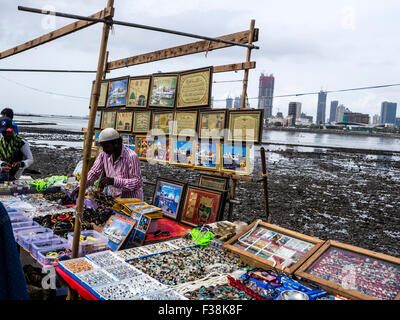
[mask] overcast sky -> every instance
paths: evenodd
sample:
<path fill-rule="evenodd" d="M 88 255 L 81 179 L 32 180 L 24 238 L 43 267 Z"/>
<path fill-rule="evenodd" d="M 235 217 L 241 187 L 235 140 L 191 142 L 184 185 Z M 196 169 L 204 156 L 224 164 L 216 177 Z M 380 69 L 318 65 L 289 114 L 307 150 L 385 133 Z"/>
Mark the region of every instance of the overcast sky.
<path fill-rule="evenodd" d="M 258 46 L 261 50 L 253 50 L 251 60 L 256 61 L 258 68 L 250 70 L 248 98 L 258 97 L 258 80 L 261 73 L 275 75 L 275 95 L 293 94 L 323 90 L 335 90 L 368 86 L 400 83 L 400 43 L 398 39 L 400 28 L 400 1 L 396 0 L 302 0 L 249 0 L 245 1 L 231 0 L 115 0 L 115 19 L 215 37 L 248 29 L 252 18 L 256 20 L 256 28 L 260 29 Z M 11 107 L 16 112 L 29 112 L 42 114 L 87 115 L 91 85 L 95 74 L 68 74 L 0 72 L 0 107 Z M 19 5 L 89 16 L 105 7 L 107 0 L 3 0 L 0 15 L 0 52 L 73 22 L 69 19 L 48 17 L 16 10 Z M 98 24 L 33 49 L 0 61 L 0 68 L 73 69 L 96 70 L 102 26 Z M 144 30 L 115 26 L 110 36 L 108 47 L 110 61 L 192 42 L 199 40 Z M 159 71 L 169 72 L 242 62 L 246 59 L 246 48 L 235 47 L 210 52 L 171 59 L 112 71 L 108 77 L 151 74 Z M 337 100 L 353 111 L 374 114 L 380 114 L 380 106 L 383 101 L 400 102 L 400 87 L 328 94 L 326 113 L 329 117 L 330 101 Z M 273 108 L 273 115 L 280 111 L 287 115 L 289 101 L 302 102 L 302 111 L 316 118 L 317 95 L 300 97 L 275 98 Z M 216 107 L 225 107 L 224 99 L 229 95 L 233 97 L 241 95 L 242 82 L 213 83 L 213 94 Z M 243 72 L 215 74 L 214 81 L 243 80 Z M 250 107 L 257 107 L 257 99 L 250 99 Z"/>

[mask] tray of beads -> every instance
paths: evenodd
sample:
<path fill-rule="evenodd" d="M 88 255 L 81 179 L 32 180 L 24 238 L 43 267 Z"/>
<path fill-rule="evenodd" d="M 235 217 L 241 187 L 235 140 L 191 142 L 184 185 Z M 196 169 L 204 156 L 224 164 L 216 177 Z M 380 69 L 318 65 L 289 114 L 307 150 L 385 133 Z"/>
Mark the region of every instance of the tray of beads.
<path fill-rule="evenodd" d="M 127 262 L 132 260 L 148 256 L 150 255 L 150 252 L 147 251 L 142 248 L 144 247 L 135 247 L 133 248 L 122 250 L 115 252 L 115 254 L 125 261 Z"/>
<path fill-rule="evenodd" d="M 68 249 L 67 241 L 64 239 L 55 235 L 53 236 L 55 237 L 44 240 L 38 241 L 34 241 L 31 245 L 32 256 L 36 258 L 38 258 L 38 252 L 41 251 L 50 251 L 51 249 L 56 248 L 62 247 L 66 249 Z"/>
<path fill-rule="evenodd" d="M 167 290 L 162 290 L 151 293 L 141 296 L 138 297 L 134 300 L 189 300 L 188 298 L 182 295 L 176 291 L 171 289 L 165 289 Z"/>
<path fill-rule="evenodd" d="M 169 252 L 167 251 L 176 250 L 180 248 L 178 247 L 173 245 L 168 242 L 159 242 L 161 243 L 157 243 L 143 246 L 142 249 L 148 252 L 150 253 L 148 254 L 156 254 L 164 252 Z"/>
<path fill-rule="evenodd" d="M 13 230 L 17 230 L 22 228 L 35 226 L 39 226 L 39 224 L 35 222 L 31 219 L 30 219 L 26 221 L 16 222 L 11 224 L 13 229 Z"/>
<path fill-rule="evenodd" d="M 204 286 L 195 290 L 191 291 L 187 291 L 184 295 L 186 299 L 193 300 L 256 300 L 255 298 L 243 291 L 228 284 L 221 284 L 217 285 L 210 285 L 206 287 Z"/>
<path fill-rule="evenodd" d="M 72 253 L 71 250 L 62 245 L 60 246 L 55 246 L 50 249 L 42 250 L 41 250 L 36 253 L 36 258 L 39 263 L 44 266 L 54 266 L 58 265 L 59 262 L 62 261 L 70 259 Z"/>
<path fill-rule="evenodd" d="M 97 286 L 109 284 L 113 283 L 117 281 L 117 279 L 110 274 L 106 272 L 102 269 L 95 269 L 87 271 L 78 273 L 76 276 L 79 280 L 87 286 L 92 288 Z"/>
<path fill-rule="evenodd" d="M 8 213 L 10 220 L 11 223 L 13 224 L 21 222 L 28 222 L 33 220 L 24 214 L 20 212 L 14 212 L 12 213 Z"/>
<path fill-rule="evenodd" d="M 60 261 L 58 265 L 60 267 L 64 270 L 68 272 L 70 274 L 78 274 L 78 273 L 87 271 L 92 270 L 98 268 L 96 265 L 89 260 L 84 257 L 79 258 L 71 259 L 67 261 Z"/>
<path fill-rule="evenodd" d="M 365 300 L 400 300 L 400 259 L 398 258 L 330 240 L 325 243 L 314 255 L 295 272 L 295 276 L 317 283 L 320 287 L 329 292 L 343 296 L 350 299 Z"/>
<path fill-rule="evenodd" d="M 140 296 L 159 291 L 167 289 L 168 287 L 151 277 L 145 274 L 140 275 L 140 276 L 123 280 L 122 282 L 128 285 L 132 288 L 132 291 L 135 296 Z"/>
<path fill-rule="evenodd" d="M 108 238 L 103 235 L 95 230 L 83 230 L 80 235 L 79 250 L 79 256 L 81 257 L 93 253 L 105 250 L 107 248 Z M 72 248 L 74 233 L 70 232 L 68 235 L 68 244 L 70 248 Z"/>
<path fill-rule="evenodd" d="M 175 239 L 167 241 L 170 244 L 178 248 L 183 248 L 197 246 L 192 240 L 184 238 L 177 238 L 179 239 Z"/>
<path fill-rule="evenodd" d="M 114 265 L 125 263 L 125 261 L 109 250 L 105 250 L 107 251 L 103 251 L 87 255 L 85 257 L 98 266 L 102 268 L 112 266 L 116 266 Z"/>
<path fill-rule="evenodd" d="M 143 272 L 135 268 L 129 264 L 127 263 L 123 263 L 117 265 L 111 266 L 104 268 L 104 270 L 118 280 L 123 280 L 131 278 L 134 278 L 143 275 Z"/>
<path fill-rule="evenodd" d="M 38 230 L 33 230 L 23 231 L 19 232 L 18 238 L 17 240 L 18 244 L 28 251 L 31 251 L 33 242 L 48 240 L 52 239 L 57 237 L 57 236 L 53 234 L 52 230 L 51 230 L 47 228 L 38 228 Z"/>
<path fill-rule="evenodd" d="M 31 225 L 21 227 L 17 228 L 13 228 L 13 231 L 15 239 L 18 240 L 18 236 L 21 232 L 30 231 L 43 230 L 47 229 L 43 227 L 38 224 L 33 222 Z"/>

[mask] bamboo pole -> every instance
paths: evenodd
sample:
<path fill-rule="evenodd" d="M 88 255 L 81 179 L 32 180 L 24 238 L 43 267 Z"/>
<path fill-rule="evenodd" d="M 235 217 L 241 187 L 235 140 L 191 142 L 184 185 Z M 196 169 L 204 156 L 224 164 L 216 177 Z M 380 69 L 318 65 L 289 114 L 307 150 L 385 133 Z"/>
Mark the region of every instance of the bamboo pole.
<path fill-rule="evenodd" d="M 248 79 L 249 74 L 249 70 L 247 68 L 244 72 L 243 86 L 242 95 L 241 105 L 241 109 L 245 109 L 245 103 L 247 95 Z M 255 20 L 251 20 L 250 28 L 250 32 L 248 42 L 249 46 L 247 50 L 246 62 L 250 62 L 251 54 L 251 46 L 253 41 L 254 33 Z"/>
<path fill-rule="evenodd" d="M 269 206 L 269 202 L 268 188 L 267 168 L 266 162 L 265 151 L 264 147 L 261 147 L 260 150 L 261 155 L 262 173 L 262 179 L 264 190 L 264 200 L 266 220 L 268 222 L 270 222 Z"/>
<path fill-rule="evenodd" d="M 105 60 L 108 40 L 110 28 L 110 24 L 104 22 L 101 42 L 98 63 L 95 83 L 92 95 L 92 101 L 90 111 L 84 152 L 83 157 L 83 163 L 80 184 L 78 199 L 76 210 L 74 233 L 71 258 L 75 258 L 78 257 L 78 253 L 81 227 L 81 222 L 83 219 L 83 214 L 84 198 L 86 189 L 88 169 L 89 159 L 90 161 L 91 148 L 94 131 L 94 122 L 96 114 L 100 90 L 100 82 L 103 76 L 104 72 Z M 108 0 L 107 8 L 112 8 L 114 4 L 114 0 Z M 76 299 L 76 293 L 72 293 L 70 289 L 69 299 L 70 297 L 72 301 Z"/>

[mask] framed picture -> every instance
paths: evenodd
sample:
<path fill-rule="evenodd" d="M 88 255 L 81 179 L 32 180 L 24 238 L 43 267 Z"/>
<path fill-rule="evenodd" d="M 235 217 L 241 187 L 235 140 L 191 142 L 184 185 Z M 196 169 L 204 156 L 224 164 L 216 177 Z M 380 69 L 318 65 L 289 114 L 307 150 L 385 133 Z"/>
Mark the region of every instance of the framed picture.
<path fill-rule="evenodd" d="M 110 128 L 114 128 L 115 130 L 116 120 L 116 112 L 114 111 L 104 111 L 102 115 L 101 129 Z"/>
<path fill-rule="evenodd" d="M 147 107 L 151 80 L 151 77 L 134 77 L 129 79 L 128 90 L 127 102 L 126 106 L 128 107 L 143 108 Z"/>
<path fill-rule="evenodd" d="M 136 221 L 122 215 L 117 214 L 110 217 L 106 223 L 101 233 L 108 238 L 108 246 L 111 250 L 116 251 L 120 249 L 127 239 L 135 225 L 136 225 Z"/>
<path fill-rule="evenodd" d="M 174 116 L 174 112 L 168 112 L 152 112 L 152 131 L 153 135 L 168 135 L 172 133 L 173 127 Z"/>
<path fill-rule="evenodd" d="M 159 162 L 168 163 L 170 160 L 170 139 L 166 138 L 165 138 L 154 137 L 152 153 L 152 160 Z"/>
<path fill-rule="evenodd" d="M 175 136 L 188 137 L 195 137 L 196 135 L 197 123 L 197 111 L 183 111 L 179 112 L 175 112 L 175 117 L 173 133 Z"/>
<path fill-rule="evenodd" d="M 146 237 L 147 232 L 151 223 L 151 218 L 144 215 L 141 215 L 141 217 L 137 226 L 137 227 L 133 240 L 136 243 L 143 245 Z"/>
<path fill-rule="evenodd" d="M 217 176 L 201 174 L 199 177 L 199 181 L 198 184 L 200 187 L 204 187 L 221 191 L 226 191 L 228 190 L 229 178 L 223 177 L 217 177 Z"/>
<path fill-rule="evenodd" d="M 116 130 L 118 131 L 127 132 L 131 132 L 132 130 L 132 126 L 133 112 L 117 112 L 116 121 Z"/>
<path fill-rule="evenodd" d="M 233 173 L 241 175 L 250 175 L 250 146 L 245 144 L 229 144 L 223 143 L 221 153 L 221 171 Z"/>
<path fill-rule="evenodd" d="M 172 154 L 170 162 L 172 164 L 184 166 L 193 166 L 194 164 L 194 142 L 193 140 L 185 141 L 178 140 L 174 140 L 173 142 L 172 140 Z"/>
<path fill-rule="evenodd" d="M 143 135 L 145 136 L 136 135 L 135 140 L 136 140 L 135 151 L 138 156 L 140 160 L 150 160 L 152 157 L 152 149 L 153 141 L 152 137 Z"/>
<path fill-rule="evenodd" d="M 136 111 L 134 112 L 133 121 L 133 125 L 132 132 L 137 133 L 147 133 L 150 131 L 151 127 L 151 111 Z"/>
<path fill-rule="evenodd" d="M 226 110 L 219 111 L 215 111 L 199 112 L 199 138 L 204 139 L 223 139 L 225 130 L 226 122 Z"/>
<path fill-rule="evenodd" d="M 394 257 L 349 245 L 334 241 L 327 241 L 316 253 L 295 272 L 295 275 L 303 279 L 308 279 L 317 284 L 323 289 L 329 292 L 336 293 L 350 299 L 363 300 L 400 300 L 400 258 Z"/>
<path fill-rule="evenodd" d="M 177 108 L 194 107 L 209 107 L 211 98 L 212 70 L 211 67 L 205 69 L 188 71 L 180 74 L 178 80 Z"/>
<path fill-rule="evenodd" d="M 155 190 L 153 196 L 153 205 L 157 207 L 161 208 L 165 217 L 178 221 L 180 212 L 183 199 L 184 199 L 185 185 L 184 183 L 158 178 L 156 184 Z"/>
<path fill-rule="evenodd" d="M 100 92 L 98 102 L 98 107 L 106 107 L 107 103 L 107 98 L 108 88 L 109 82 L 107 81 L 101 81 L 100 86 Z"/>
<path fill-rule="evenodd" d="M 121 137 L 124 145 L 134 151 L 135 151 L 135 136 L 131 134 L 121 134 Z"/>
<path fill-rule="evenodd" d="M 324 241 L 267 223 L 257 220 L 251 224 L 241 233 L 228 240 L 222 247 L 234 253 L 238 254 L 250 264 L 250 266 L 262 268 L 267 270 L 274 268 L 278 270 L 282 270 L 286 273 L 293 274 L 297 269 L 301 265 L 317 251 L 322 245 Z"/>
<path fill-rule="evenodd" d="M 176 93 L 177 85 L 177 81 L 178 75 L 153 75 L 151 83 L 150 96 L 149 107 L 159 107 L 174 108 L 175 104 Z"/>
<path fill-rule="evenodd" d="M 100 129 L 101 127 L 101 123 L 102 111 L 97 111 L 96 114 L 94 124 L 94 128 L 96 129 Z"/>
<path fill-rule="evenodd" d="M 99 143 L 99 136 L 101 132 L 100 130 L 95 130 L 94 133 L 93 143 L 93 147 L 98 148 L 100 146 Z"/>
<path fill-rule="evenodd" d="M 126 106 L 127 96 L 128 79 L 129 78 L 126 77 L 122 78 L 110 80 L 109 79 L 108 98 L 108 103 L 108 107 Z"/>
<path fill-rule="evenodd" d="M 139 203 L 129 204 L 127 205 L 130 209 L 134 211 L 140 208 L 148 206 L 149 205 L 145 202 L 137 202 Z"/>
<path fill-rule="evenodd" d="M 148 206 L 141 207 L 134 210 L 137 213 L 144 215 L 153 213 L 158 212 L 161 210 L 160 208 L 155 206 L 150 205 L 146 205 Z"/>
<path fill-rule="evenodd" d="M 216 142 L 197 142 L 195 150 L 195 162 L 194 164 L 196 169 L 207 170 L 213 170 L 218 171 L 220 167 L 221 155 L 221 144 Z"/>
<path fill-rule="evenodd" d="M 228 122 L 228 140 L 231 141 L 247 142 L 260 143 L 262 134 L 263 122 L 263 110 L 254 110 L 250 111 L 229 111 Z"/>
<path fill-rule="evenodd" d="M 182 213 L 180 218 L 180 222 L 191 226 L 197 226 L 200 224 L 207 224 L 219 221 L 221 213 L 223 209 L 225 198 L 225 193 L 223 192 L 197 186 L 189 185 L 186 192 L 184 204 L 182 209 Z"/>

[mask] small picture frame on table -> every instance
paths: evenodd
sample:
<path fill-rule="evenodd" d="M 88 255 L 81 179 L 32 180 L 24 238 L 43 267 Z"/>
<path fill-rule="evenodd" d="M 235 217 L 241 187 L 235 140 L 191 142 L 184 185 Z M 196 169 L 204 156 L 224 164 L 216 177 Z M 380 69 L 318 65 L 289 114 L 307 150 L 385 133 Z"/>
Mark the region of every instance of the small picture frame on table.
<path fill-rule="evenodd" d="M 156 184 L 153 196 L 153 205 L 160 208 L 163 212 L 164 216 L 173 220 L 178 220 L 180 215 L 181 209 L 185 194 L 185 190 L 186 184 L 179 182 L 162 178 L 158 178 Z"/>

